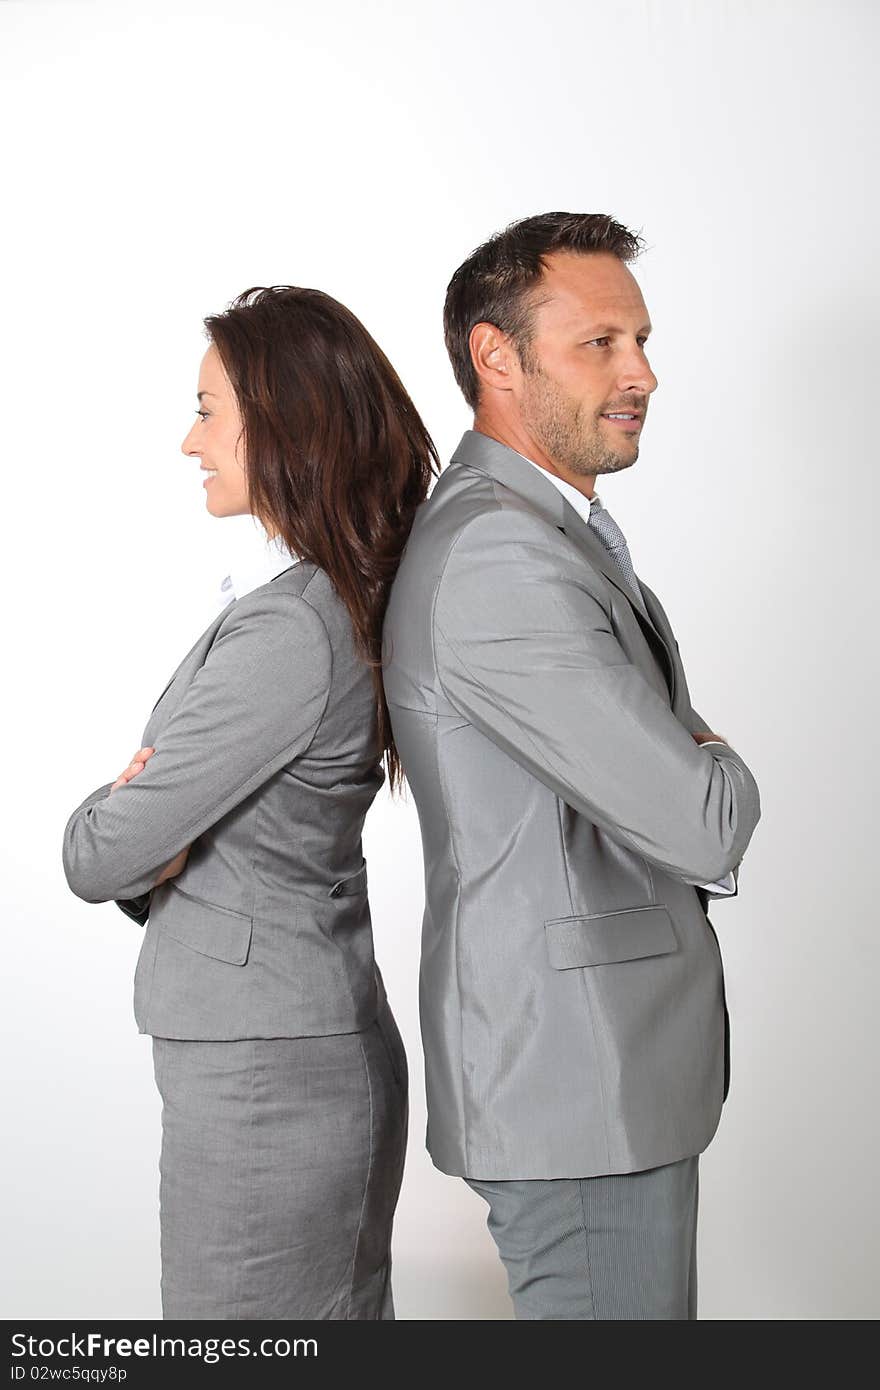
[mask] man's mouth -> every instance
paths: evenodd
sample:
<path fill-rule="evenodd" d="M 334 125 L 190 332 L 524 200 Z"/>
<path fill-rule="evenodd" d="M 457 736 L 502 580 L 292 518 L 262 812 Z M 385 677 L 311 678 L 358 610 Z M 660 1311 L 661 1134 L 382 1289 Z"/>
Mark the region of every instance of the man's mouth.
<path fill-rule="evenodd" d="M 610 412 L 603 414 L 601 418 L 608 420 L 612 424 L 629 431 L 634 432 L 640 429 L 642 424 L 642 417 L 640 413 L 636 412 Z"/>

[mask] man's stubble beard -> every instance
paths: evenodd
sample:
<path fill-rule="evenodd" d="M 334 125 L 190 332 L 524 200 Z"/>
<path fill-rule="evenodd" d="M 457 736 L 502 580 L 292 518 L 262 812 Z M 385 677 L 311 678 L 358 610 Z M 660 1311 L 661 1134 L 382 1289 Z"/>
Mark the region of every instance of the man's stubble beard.
<path fill-rule="evenodd" d="M 583 407 L 565 395 L 554 381 L 538 365 L 528 366 L 523 362 L 526 389 L 521 405 L 521 416 L 532 437 L 538 442 L 552 461 L 577 476 L 594 476 L 619 471 L 632 465 L 638 456 L 638 445 L 631 455 L 622 457 L 610 449 L 602 434 L 598 418 L 589 424 L 585 421 Z"/>

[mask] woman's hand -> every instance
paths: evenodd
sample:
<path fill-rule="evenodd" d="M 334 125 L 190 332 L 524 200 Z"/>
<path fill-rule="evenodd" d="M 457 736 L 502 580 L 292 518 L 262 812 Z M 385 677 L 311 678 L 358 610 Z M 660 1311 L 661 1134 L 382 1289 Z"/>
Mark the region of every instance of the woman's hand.
<path fill-rule="evenodd" d="M 147 746 L 138 750 L 129 765 L 111 786 L 109 795 L 118 787 L 126 783 L 143 770 L 146 762 L 155 750 L 155 747 Z"/>
<path fill-rule="evenodd" d="M 179 874 L 183 869 L 186 863 L 188 854 L 191 847 L 189 844 L 168 864 L 162 869 L 153 886 L 156 886 L 166 880 Z"/>
<path fill-rule="evenodd" d="M 155 750 L 151 745 L 138 749 L 131 762 L 115 781 L 110 789 L 109 795 L 118 787 L 130 781 L 142 771 L 149 758 Z M 187 845 L 161 871 L 153 886 L 179 874 L 185 866 L 191 845 Z"/>

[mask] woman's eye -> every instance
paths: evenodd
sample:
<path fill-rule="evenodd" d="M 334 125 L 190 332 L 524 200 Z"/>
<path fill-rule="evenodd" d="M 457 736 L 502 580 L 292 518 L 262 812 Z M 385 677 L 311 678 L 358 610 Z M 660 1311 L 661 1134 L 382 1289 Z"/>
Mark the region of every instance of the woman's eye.
<path fill-rule="evenodd" d="M 201 410 L 196 410 L 196 414 L 200 416 L 203 421 L 207 418 L 209 412 Z"/>

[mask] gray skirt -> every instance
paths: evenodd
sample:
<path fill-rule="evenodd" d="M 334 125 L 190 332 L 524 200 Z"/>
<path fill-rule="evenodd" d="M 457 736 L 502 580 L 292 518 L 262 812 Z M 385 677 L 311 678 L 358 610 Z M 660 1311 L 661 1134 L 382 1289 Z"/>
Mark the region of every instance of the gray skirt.
<path fill-rule="evenodd" d="M 164 1319 L 270 1320 L 291 1319 L 387 1320 L 395 1318 L 390 1284 L 392 1223 L 403 1174 L 408 1115 L 408 1072 L 403 1044 L 387 1003 L 374 1023 L 362 1032 L 318 1037 L 206 1041 L 153 1038 L 154 1073 L 163 1102 L 159 1192 Z"/>

